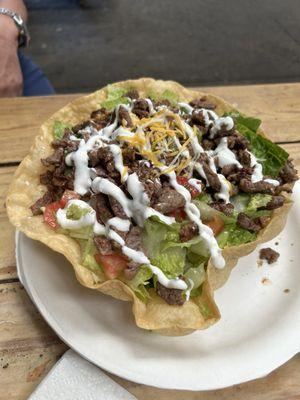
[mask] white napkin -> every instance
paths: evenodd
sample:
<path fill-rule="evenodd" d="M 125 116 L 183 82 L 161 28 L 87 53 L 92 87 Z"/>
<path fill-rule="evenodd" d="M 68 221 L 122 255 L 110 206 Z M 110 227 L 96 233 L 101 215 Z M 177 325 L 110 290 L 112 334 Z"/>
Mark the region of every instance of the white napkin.
<path fill-rule="evenodd" d="M 73 350 L 68 350 L 56 364 L 28 399 L 29 400 L 119 400 L 138 400 L 131 394 L 110 378 L 101 370 L 75 353 Z"/>

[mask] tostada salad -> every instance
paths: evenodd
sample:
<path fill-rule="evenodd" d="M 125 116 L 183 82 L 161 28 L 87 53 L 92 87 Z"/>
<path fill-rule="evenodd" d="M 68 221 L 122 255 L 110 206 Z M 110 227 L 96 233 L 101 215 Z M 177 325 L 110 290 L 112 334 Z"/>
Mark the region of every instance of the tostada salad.
<path fill-rule="evenodd" d="M 26 216 L 32 223 L 36 217 L 46 234 L 44 242 L 62 253 L 68 252 L 68 242 L 76 247 L 76 262 L 68 255 L 81 282 L 119 298 L 135 300 L 133 309 L 138 326 L 174 334 L 207 327 L 218 320 L 219 316 L 213 297 L 210 279 L 222 273 L 232 261 L 254 249 L 257 243 L 268 240 L 282 228 L 291 202 L 289 198 L 297 173 L 286 151 L 268 139 L 260 129 L 261 120 L 243 115 L 217 97 L 186 90 L 176 83 L 142 79 L 107 86 L 76 105 L 53 117 L 42 133 L 48 142 L 42 156 L 38 159 L 40 145 L 35 144 L 31 159 L 36 167 L 35 177 L 40 196 L 28 197 Z M 7 200 L 9 214 L 13 214 L 16 200 L 11 192 Z M 76 110 L 82 110 L 84 117 L 76 121 Z M 15 224 L 22 230 L 23 215 Z M 29 236 L 40 240 L 37 228 L 36 236 L 31 232 Z M 31 229 L 27 221 L 25 232 Z"/>

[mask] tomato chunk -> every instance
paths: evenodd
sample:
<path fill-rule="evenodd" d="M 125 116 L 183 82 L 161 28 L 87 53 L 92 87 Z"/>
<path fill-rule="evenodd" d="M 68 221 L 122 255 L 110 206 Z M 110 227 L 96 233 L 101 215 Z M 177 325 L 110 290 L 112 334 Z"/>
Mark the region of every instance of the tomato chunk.
<path fill-rule="evenodd" d="M 45 209 L 43 217 L 45 222 L 52 228 L 56 229 L 58 226 L 58 224 L 56 218 L 56 213 L 59 208 L 61 208 L 61 206 L 60 202 L 55 202 L 46 206 Z"/>
<path fill-rule="evenodd" d="M 60 199 L 61 208 L 64 208 L 68 202 L 69 200 L 76 199 L 80 199 L 80 195 L 74 191 L 69 190 L 65 190 L 65 191 L 62 196 L 61 201 Z"/>
<path fill-rule="evenodd" d="M 195 187 L 188 182 L 190 180 L 186 177 L 182 176 L 178 176 L 177 178 L 177 182 L 181 185 L 185 187 L 190 193 L 192 198 L 194 198 L 199 195 L 200 191 L 195 188 L 197 187 Z M 199 183 L 200 185 L 200 180 Z"/>
<path fill-rule="evenodd" d="M 127 266 L 128 262 L 123 256 L 115 254 L 109 255 L 105 255 L 97 254 L 93 257 L 95 257 L 96 262 L 102 266 L 104 270 L 105 275 L 110 279 L 113 279 L 119 276 L 120 274 L 125 268 Z"/>
<path fill-rule="evenodd" d="M 215 237 L 216 236 L 222 231 L 224 227 L 224 223 L 222 219 L 219 216 L 215 215 L 210 220 L 204 221 L 203 222 L 203 223 L 211 228 Z"/>
<path fill-rule="evenodd" d="M 168 212 L 168 216 L 174 217 L 177 222 L 181 222 L 187 218 L 185 217 L 187 217 L 185 212 L 183 208 L 180 208 L 176 210 L 169 213 Z"/>

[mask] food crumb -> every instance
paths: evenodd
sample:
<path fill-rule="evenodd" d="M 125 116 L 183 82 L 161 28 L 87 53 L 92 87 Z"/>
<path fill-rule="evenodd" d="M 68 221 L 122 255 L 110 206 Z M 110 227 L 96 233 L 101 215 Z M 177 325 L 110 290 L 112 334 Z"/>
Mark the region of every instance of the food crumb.
<path fill-rule="evenodd" d="M 4 369 L 8 368 L 9 364 L 10 363 L 6 363 L 5 366 L 4 364 L 2 368 Z"/>
<path fill-rule="evenodd" d="M 258 268 L 262 267 L 263 265 L 263 260 L 259 259 L 258 258 L 257 263 Z"/>
<path fill-rule="evenodd" d="M 266 260 L 268 264 L 271 264 L 277 261 L 280 255 L 279 253 L 274 250 L 270 248 L 264 248 L 259 251 L 259 256 L 260 260 Z"/>
<path fill-rule="evenodd" d="M 261 283 L 264 285 L 271 285 L 272 283 L 270 279 L 265 277 L 263 279 L 262 277 Z"/>
<path fill-rule="evenodd" d="M 284 293 L 289 293 L 290 291 L 290 289 L 286 288 L 285 290 L 284 288 Z"/>

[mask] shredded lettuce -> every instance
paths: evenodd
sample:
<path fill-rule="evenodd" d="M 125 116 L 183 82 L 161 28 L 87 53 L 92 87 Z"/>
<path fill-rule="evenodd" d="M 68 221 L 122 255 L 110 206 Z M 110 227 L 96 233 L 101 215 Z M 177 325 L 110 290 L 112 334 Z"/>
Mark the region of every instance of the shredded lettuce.
<path fill-rule="evenodd" d="M 261 135 L 257 134 L 257 131 L 261 123 L 261 120 L 254 118 L 245 116 L 236 111 L 231 113 L 226 113 L 226 115 L 232 116 L 235 121 L 236 129 L 248 139 L 251 145 L 251 151 L 263 166 L 263 173 L 274 178 L 278 177 L 279 172 L 286 162 L 289 156 L 287 152 L 282 148 L 276 144 Z"/>
<path fill-rule="evenodd" d="M 107 85 L 107 98 L 100 105 L 110 111 L 112 111 L 117 105 L 122 104 L 128 104 L 130 100 L 126 97 L 124 97 L 124 96 L 127 91 L 126 89 L 111 85 Z"/>
<path fill-rule="evenodd" d="M 81 244 L 82 254 L 82 265 L 100 277 L 104 279 L 104 276 L 103 271 L 101 267 L 96 261 L 94 257 L 94 256 L 97 252 L 97 250 L 95 246 L 93 241 L 93 237 L 92 236 L 87 240 L 79 240 L 80 246 Z"/>
<path fill-rule="evenodd" d="M 62 121 L 55 120 L 57 121 L 54 122 L 53 129 L 55 139 L 60 139 L 63 137 L 65 129 L 67 128 L 71 128 L 71 125 Z"/>
<path fill-rule="evenodd" d="M 145 286 L 149 285 L 149 280 L 152 278 L 153 274 L 151 270 L 146 266 L 141 266 L 138 271 L 137 273 L 132 280 L 128 281 L 127 283 L 136 294 L 142 301 L 146 301 L 150 296 L 148 291 Z"/>
<path fill-rule="evenodd" d="M 68 229 L 64 229 L 60 228 L 58 233 L 62 233 L 70 236 L 76 239 L 88 240 L 89 238 L 93 236 L 93 231 L 92 226 L 87 226 L 80 229 L 74 229 L 70 230 Z"/>

